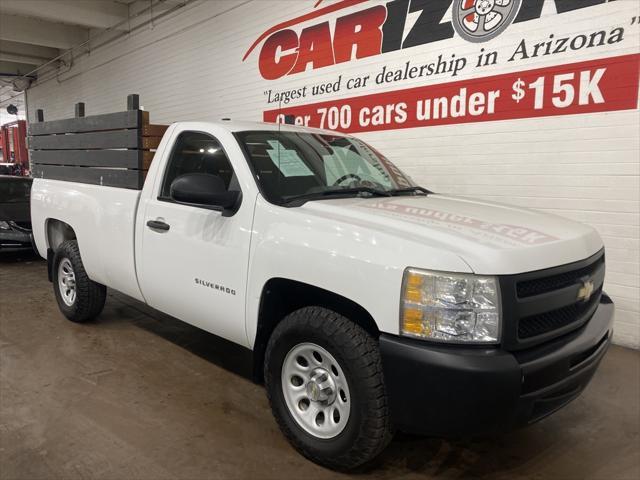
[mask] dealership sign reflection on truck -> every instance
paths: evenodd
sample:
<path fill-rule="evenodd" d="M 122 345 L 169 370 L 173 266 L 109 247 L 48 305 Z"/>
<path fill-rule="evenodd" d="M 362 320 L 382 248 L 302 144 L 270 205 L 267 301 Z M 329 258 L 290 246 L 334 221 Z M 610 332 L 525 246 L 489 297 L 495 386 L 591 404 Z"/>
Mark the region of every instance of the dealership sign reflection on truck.
<path fill-rule="evenodd" d="M 640 56 L 627 29 L 640 27 L 632 2 L 593 0 L 397 0 L 384 3 L 361 0 L 343 0 L 324 5 L 319 0 L 311 12 L 271 27 L 256 39 L 242 59 L 247 60 L 259 45 L 258 68 L 261 76 L 272 85 L 279 80 L 300 78 L 301 84 L 291 88 L 291 80 L 284 89 L 270 88 L 264 91 L 267 107 L 263 114 L 264 121 L 284 121 L 285 115 L 293 115 L 297 124 L 351 132 L 359 132 L 449 124 L 621 110 L 637 108 Z M 540 39 L 540 28 L 532 30 L 536 38 L 523 37 L 511 42 L 501 42 L 499 48 L 491 50 L 492 41 L 512 25 L 536 20 L 552 30 Z M 380 55 L 380 62 L 356 74 L 337 73 L 334 79 L 320 83 L 314 82 L 314 71 Z M 432 44 L 457 36 L 478 47 L 476 52 L 442 53 L 445 49 Z M 494 75 L 485 74 L 492 69 L 522 63 L 537 67 Z M 601 27 L 594 24 L 604 17 L 596 8 L 608 14 L 612 8 L 622 22 Z M 585 14 L 594 19 L 584 31 L 568 28 Z M 398 61 L 397 52 L 416 47 L 416 54 Z M 577 62 L 565 61 L 577 54 L 588 54 L 588 60 Z M 394 85 L 403 83 L 415 86 L 397 89 Z M 429 56 L 426 50 L 438 49 L 438 55 Z M 602 51 L 603 58 L 590 58 Z M 626 54 L 610 55 L 621 51 Z"/>

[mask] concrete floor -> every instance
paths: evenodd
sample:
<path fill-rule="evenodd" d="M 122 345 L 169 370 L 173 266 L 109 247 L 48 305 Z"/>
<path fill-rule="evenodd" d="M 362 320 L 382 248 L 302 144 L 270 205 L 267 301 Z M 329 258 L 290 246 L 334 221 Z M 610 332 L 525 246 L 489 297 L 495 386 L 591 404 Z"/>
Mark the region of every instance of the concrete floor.
<path fill-rule="evenodd" d="M 294 478 L 317 479 L 348 477 L 320 468 L 298 455 L 283 438 L 272 418 L 263 389 L 247 379 L 245 357 L 217 338 L 175 320 L 154 313 L 137 303 L 111 293 L 99 322 L 80 326 L 67 321 L 58 311 L 43 262 L 28 254 L 0 254 L 0 479 L 64 479 L 87 478 L 116 479 Z M 507 435 L 479 440 L 450 441 L 398 435 L 374 466 L 352 477 L 391 479 L 468 478 L 514 479 L 527 478 L 640 479 L 640 352 L 613 347 L 586 392 L 570 406 L 534 426 Z"/>

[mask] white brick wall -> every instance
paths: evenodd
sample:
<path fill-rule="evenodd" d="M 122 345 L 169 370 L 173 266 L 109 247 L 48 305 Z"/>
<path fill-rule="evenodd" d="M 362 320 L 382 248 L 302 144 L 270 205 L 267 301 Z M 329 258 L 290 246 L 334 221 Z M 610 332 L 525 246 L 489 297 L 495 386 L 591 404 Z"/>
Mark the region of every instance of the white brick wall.
<path fill-rule="evenodd" d="M 367 133 L 359 135 L 376 146 L 422 184 L 435 191 L 473 196 L 540 209 L 594 225 L 605 241 L 608 265 L 606 289 L 616 303 L 615 342 L 640 348 L 640 118 L 637 110 L 474 123 Z M 429 44 L 269 81 L 260 78 L 257 66 L 258 47 L 244 63 L 241 59 L 252 42 L 266 29 L 278 23 L 313 10 L 315 0 L 257 1 L 197 1 L 146 29 L 76 59 L 72 68 L 51 80 L 40 82 L 28 91 L 28 110 L 32 119 L 36 108 L 44 108 L 47 120 L 72 116 L 74 102 L 85 101 L 88 115 L 123 110 L 127 93 L 140 93 L 142 103 L 156 123 L 226 117 L 261 120 L 263 111 L 269 109 L 263 91 L 270 89 L 287 89 L 336 79 L 338 73 L 346 76 L 375 71 L 382 65 L 401 66 L 408 60 L 427 59 L 440 54 L 475 57 L 480 46 L 457 37 Z M 515 62 L 500 61 L 496 66 L 464 70 L 455 80 L 465 79 L 614 56 L 640 53 L 640 26 L 631 19 L 640 14 L 636 0 L 620 0 L 558 15 L 552 0 L 546 0 L 541 19 L 517 23 L 483 46 L 497 50 L 504 61 L 523 37 L 532 43 L 548 39 L 550 32 L 559 37 L 623 26 L 625 40 L 615 44 Z M 452 78 L 434 77 L 402 82 L 291 103 L 307 103 L 450 81 Z M 344 11 L 351 12 L 364 8 L 362 4 Z"/>

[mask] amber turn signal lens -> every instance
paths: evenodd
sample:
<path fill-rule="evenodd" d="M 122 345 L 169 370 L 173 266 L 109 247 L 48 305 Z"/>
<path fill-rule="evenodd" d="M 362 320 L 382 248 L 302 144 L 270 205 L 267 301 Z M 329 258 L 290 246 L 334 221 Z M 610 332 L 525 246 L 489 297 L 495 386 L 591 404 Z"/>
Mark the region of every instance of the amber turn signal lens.
<path fill-rule="evenodd" d="M 404 296 L 403 300 L 408 302 L 417 303 L 421 303 L 423 298 L 422 288 L 423 286 L 424 276 L 410 272 L 409 272 L 406 278 L 406 282 L 405 287 Z"/>
<path fill-rule="evenodd" d="M 420 335 L 424 333 L 423 316 L 422 310 L 418 309 L 406 308 L 403 313 L 403 332 L 416 335 Z"/>
<path fill-rule="evenodd" d="M 408 287 L 405 291 L 405 293 L 404 300 L 410 302 L 417 303 L 421 303 L 422 297 L 422 290 L 418 288 L 410 287 Z"/>
<path fill-rule="evenodd" d="M 424 276 L 418 274 L 410 271 L 407 273 L 406 280 L 406 284 L 408 288 L 415 288 L 419 289 L 422 285 L 424 280 Z"/>

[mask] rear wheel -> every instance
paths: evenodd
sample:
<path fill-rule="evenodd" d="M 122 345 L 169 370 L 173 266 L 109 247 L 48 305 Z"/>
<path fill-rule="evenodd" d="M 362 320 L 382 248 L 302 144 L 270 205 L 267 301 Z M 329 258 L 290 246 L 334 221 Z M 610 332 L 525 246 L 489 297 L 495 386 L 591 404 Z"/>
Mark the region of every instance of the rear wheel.
<path fill-rule="evenodd" d="M 265 364 L 265 380 L 270 403 L 276 420 L 289 441 L 306 457 L 319 464 L 336 469 L 352 469 L 370 461 L 381 452 L 391 439 L 392 434 L 387 406 L 380 358 L 377 343 L 365 330 L 341 315 L 320 307 L 306 307 L 290 314 L 276 327 L 268 343 Z"/>
<path fill-rule="evenodd" d="M 53 264 L 53 280 L 54 292 L 59 308 L 68 319 L 75 322 L 86 322 L 96 317 L 103 309 L 106 297 L 106 287 L 89 279 L 83 265 L 76 240 L 62 242 L 56 252 Z"/>

